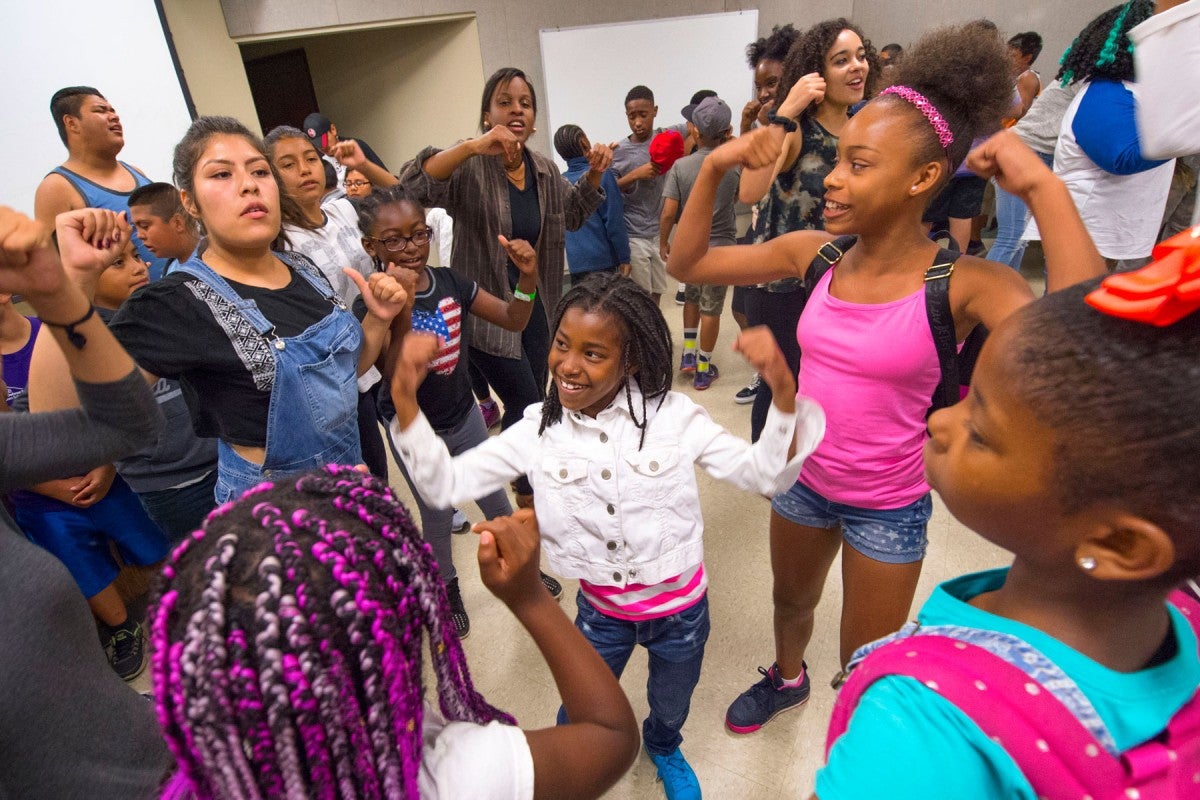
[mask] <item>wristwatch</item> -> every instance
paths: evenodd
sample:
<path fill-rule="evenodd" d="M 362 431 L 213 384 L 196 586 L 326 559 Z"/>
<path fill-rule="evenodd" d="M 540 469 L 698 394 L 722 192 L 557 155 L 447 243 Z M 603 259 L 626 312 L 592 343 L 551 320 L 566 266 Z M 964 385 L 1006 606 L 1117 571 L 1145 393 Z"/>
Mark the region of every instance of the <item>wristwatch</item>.
<path fill-rule="evenodd" d="M 769 123 L 773 125 L 779 125 L 784 128 L 785 132 L 789 133 L 798 130 L 798 123 L 794 119 L 771 112 L 768 116 Z"/>

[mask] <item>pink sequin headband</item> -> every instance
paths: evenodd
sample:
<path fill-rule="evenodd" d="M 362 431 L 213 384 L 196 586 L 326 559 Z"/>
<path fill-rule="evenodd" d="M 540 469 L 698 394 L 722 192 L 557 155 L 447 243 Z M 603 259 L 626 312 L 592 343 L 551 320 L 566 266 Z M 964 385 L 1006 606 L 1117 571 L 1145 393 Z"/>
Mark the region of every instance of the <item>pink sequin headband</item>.
<path fill-rule="evenodd" d="M 880 94 L 894 94 L 912 104 L 925 116 L 936 132 L 943 150 L 947 150 L 954 141 L 954 137 L 949 125 L 934 105 L 923 95 L 910 87 L 898 85 L 893 85 L 883 90 Z"/>

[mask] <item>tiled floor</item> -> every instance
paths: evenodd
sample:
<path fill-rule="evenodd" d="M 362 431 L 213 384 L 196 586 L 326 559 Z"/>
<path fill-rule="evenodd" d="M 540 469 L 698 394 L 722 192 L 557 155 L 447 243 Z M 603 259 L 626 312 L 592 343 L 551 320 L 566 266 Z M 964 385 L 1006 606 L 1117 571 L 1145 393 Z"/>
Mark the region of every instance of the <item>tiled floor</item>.
<path fill-rule="evenodd" d="M 818 612 L 815 633 L 807 655 L 813 679 L 813 697 L 803 709 L 785 714 L 755 734 L 737 737 L 723 728 L 724 712 L 733 698 L 760 677 L 755 668 L 772 662 L 771 585 L 767 541 L 768 501 L 716 482 L 701 472 L 698 476 L 706 528 L 706 567 L 709 572 L 712 627 L 704 667 L 684 732 L 683 751 L 695 769 L 707 797 L 746 800 L 809 797 L 816 768 L 822 763 L 825 730 L 835 696 L 828 683 L 838 668 L 837 645 L 840 598 L 839 564 L 835 563 Z M 532 643 L 506 609 L 487 592 L 474 569 L 474 535 L 455 536 L 454 552 L 464 599 L 472 621 L 471 633 L 465 644 L 475 683 L 490 701 L 516 715 L 524 728 L 552 725 L 559 699 L 548 671 Z M 936 583 L 962 573 L 1004 564 L 1006 555 L 963 528 L 936 502 L 930 529 L 930 547 L 916 601 L 918 607 Z M 749 406 L 735 405 L 732 396 L 750 380 L 751 369 L 730 350 L 737 328 L 727 309 L 716 357 L 723 374 L 708 392 L 694 393 L 720 424 L 749 438 Z M 625 799 L 663 797 L 653 766 L 643 754 L 607 797 Z M 643 651 L 633 657 L 621 681 L 640 720 L 646 715 L 646 659 Z M 665 314 L 678 338 L 682 314 L 668 294 L 661 303 Z M 564 581 L 563 609 L 573 617 L 575 582 Z M 693 395 L 691 383 L 679 377 L 674 388 Z M 464 509 L 472 521 L 481 518 L 474 506 Z"/>

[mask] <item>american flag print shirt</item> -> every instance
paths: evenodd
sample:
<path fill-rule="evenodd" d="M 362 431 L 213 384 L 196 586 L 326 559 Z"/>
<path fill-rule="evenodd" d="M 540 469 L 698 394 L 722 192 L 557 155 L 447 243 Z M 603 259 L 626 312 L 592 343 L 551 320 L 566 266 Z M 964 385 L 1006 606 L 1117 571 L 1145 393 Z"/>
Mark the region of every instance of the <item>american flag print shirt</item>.
<path fill-rule="evenodd" d="M 430 363 L 430 369 L 438 375 L 449 376 L 454 372 L 460 357 L 462 309 L 458 301 L 451 297 L 445 297 L 440 300 L 436 311 L 413 310 L 412 329 L 417 332 L 430 333 L 438 336 L 442 344 L 435 358 Z"/>

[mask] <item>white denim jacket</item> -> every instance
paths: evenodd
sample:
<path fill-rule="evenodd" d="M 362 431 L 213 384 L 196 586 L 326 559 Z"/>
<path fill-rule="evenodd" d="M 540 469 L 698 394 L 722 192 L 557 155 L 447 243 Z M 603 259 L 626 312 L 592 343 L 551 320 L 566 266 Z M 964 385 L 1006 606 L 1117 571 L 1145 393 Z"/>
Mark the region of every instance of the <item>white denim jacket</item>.
<path fill-rule="evenodd" d="M 538 435 L 542 404 L 529 405 L 521 422 L 453 459 L 422 414 L 403 432 L 394 420 L 389 431 L 415 486 L 429 505 L 446 508 L 502 488 L 518 475 L 527 474 L 535 492 L 535 508 L 548 563 L 557 574 L 604 586 L 658 583 L 702 562 L 703 523 L 693 464 L 701 466 L 713 477 L 769 497 L 787 490 L 795 481 L 804 459 L 816 448 L 825 431 L 825 416 L 817 402 L 798 397 L 796 414 L 783 414 L 772 405 L 760 440 L 752 445 L 714 423 L 705 409 L 683 394 L 669 391 L 660 407 L 648 402 L 645 442 L 639 450 L 640 430 L 634 423 L 624 392 L 594 418 L 564 409 L 561 421 Z M 637 418 L 642 417 L 642 397 L 635 384 L 631 394 Z M 786 451 L 795 438 L 796 454 L 789 462 Z"/>

